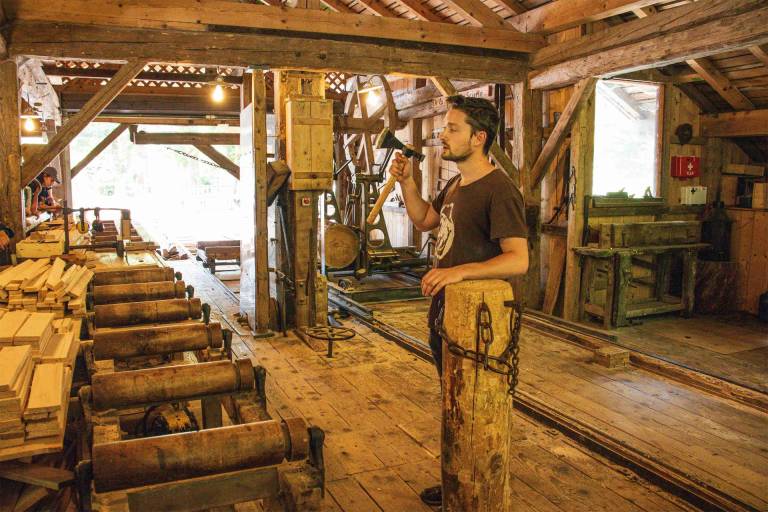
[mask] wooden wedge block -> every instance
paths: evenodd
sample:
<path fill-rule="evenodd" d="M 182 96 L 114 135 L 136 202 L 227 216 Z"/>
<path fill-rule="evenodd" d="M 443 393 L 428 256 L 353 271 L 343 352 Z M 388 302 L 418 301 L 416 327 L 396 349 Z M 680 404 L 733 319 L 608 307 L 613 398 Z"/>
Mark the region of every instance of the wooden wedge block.
<path fill-rule="evenodd" d="M 37 277 L 25 280 L 22 284 L 22 290 L 27 293 L 35 293 L 39 292 L 44 285 L 46 281 L 48 274 L 50 270 L 50 266 L 46 265 L 41 272 Z"/>
<path fill-rule="evenodd" d="M 0 320 L 0 344 L 10 345 L 13 341 L 14 337 L 16 334 L 26 321 L 30 315 L 30 313 L 23 311 L 13 311 L 4 315 Z"/>
<path fill-rule="evenodd" d="M 30 357 L 30 346 L 12 346 L 0 349 L 0 391 L 10 391 L 27 364 Z"/>
<path fill-rule="evenodd" d="M 36 365 L 28 402 L 25 412 L 35 413 L 47 411 L 57 411 L 61 409 L 63 396 L 62 391 L 64 383 L 64 365 L 61 363 L 44 363 Z"/>
<path fill-rule="evenodd" d="M 35 264 L 33 260 L 26 260 L 19 265 L 11 267 L 5 270 L 0 277 L 0 287 L 5 288 L 10 282 L 22 282 L 24 274 L 28 268 Z"/>

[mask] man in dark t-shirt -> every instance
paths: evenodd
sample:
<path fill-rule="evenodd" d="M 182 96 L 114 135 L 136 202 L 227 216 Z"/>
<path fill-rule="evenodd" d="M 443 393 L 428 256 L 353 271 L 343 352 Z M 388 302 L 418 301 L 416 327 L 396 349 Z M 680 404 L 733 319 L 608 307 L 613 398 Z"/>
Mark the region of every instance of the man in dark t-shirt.
<path fill-rule="evenodd" d="M 505 172 L 495 167 L 488 159 L 488 153 L 496 136 L 499 119 L 493 104 L 483 99 L 452 96 L 448 98 L 449 108 L 445 118 L 445 128 L 440 137 L 443 148 L 442 159 L 457 163 L 459 174 L 450 180 L 431 204 L 423 200 L 410 172 L 407 159 L 398 152 L 389 171 L 399 182 L 408 214 L 415 227 L 423 232 L 438 228 L 434 267 L 422 278 L 422 293 L 433 298 L 429 313 L 430 343 L 438 373 L 442 376 L 442 342 L 436 327 L 443 306 L 444 286 L 465 280 L 476 279 L 505 279 L 524 274 L 528 267 L 527 232 L 522 195 Z M 426 489 L 421 494 L 422 500 L 431 505 L 440 505 L 442 500 L 441 490 L 438 486 Z"/>
<path fill-rule="evenodd" d="M 57 170 L 53 166 L 48 166 L 29 184 L 32 194 L 32 205 L 31 209 L 32 213 L 37 214 L 43 211 L 58 211 L 61 207 L 54 198 L 52 188 L 54 183 L 60 183 Z"/>

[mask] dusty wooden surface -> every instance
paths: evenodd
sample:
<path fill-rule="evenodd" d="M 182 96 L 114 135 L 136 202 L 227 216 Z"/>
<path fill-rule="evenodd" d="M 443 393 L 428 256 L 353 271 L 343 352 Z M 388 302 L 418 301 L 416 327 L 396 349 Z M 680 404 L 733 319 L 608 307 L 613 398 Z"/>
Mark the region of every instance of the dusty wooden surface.
<path fill-rule="evenodd" d="M 572 418 L 594 427 L 672 467 L 762 510 L 768 506 L 768 488 L 765 484 L 768 478 L 768 416 L 753 409 L 703 392 L 636 368 L 608 369 L 591 362 L 591 351 L 551 339 L 524 327 L 521 336 L 521 368 L 519 389 Z M 415 302 L 372 305 L 378 319 L 387 322 L 414 337 L 425 339 L 427 326 L 425 313 L 428 305 L 425 300 L 420 306 Z"/>
<path fill-rule="evenodd" d="M 359 335 L 351 341 L 336 344 L 334 359 L 329 359 L 294 338 L 253 339 L 249 336 L 234 336 L 233 349 L 237 355 L 248 357 L 268 370 L 267 386 L 268 408 L 273 416 L 301 416 L 326 430 L 326 474 L 328 490 L 324 503 L 327 511 L 429 511 L 417 497 L 422 488 L 438 484 L 440 471 L 440 390 L 434 367 L 360 325 L 352 323 Z M 689 505 L 523 415 L 515 410 L 512 415 L 512 487 L 514 511 L 584 511 L 603 510 L 656 511 L 694 510 Z M 172 263 L 195 287 L 200 297 L 212 304 L 213 318 L 227 322 L 238 309 L 236 301 L 206 270 L 190 261 Z M 395 314 L 404 324 L 411 323 L 426 328 L 426 316 L 416 303 L 399 304 L 404 312 Z M 380 306 L 397 310 L 398 304 Z"/>

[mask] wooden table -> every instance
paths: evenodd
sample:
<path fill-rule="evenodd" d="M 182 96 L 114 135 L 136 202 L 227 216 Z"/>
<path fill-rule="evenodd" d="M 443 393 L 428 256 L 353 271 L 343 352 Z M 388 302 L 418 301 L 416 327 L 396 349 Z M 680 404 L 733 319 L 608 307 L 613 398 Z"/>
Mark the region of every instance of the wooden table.
<path fill-rule="evenodd" d="M 702 243 L 689 243 L 687 244 L 661 245 L 620 248 L 578 247 L 573 249 L 581 258 L 581 284 L 579 302 L 579 319 L 584 320 L 587 314 L 601 317 L 605 328 L 619 327 L 628 325 L 631 318 L 676 311 L 682 311 L 685 316 L 693 313 L 697 252 L 710 244 Z M 652 285 L 656 289 L 652 300 L 630 303 L 628 293 L 633 282 L 632 267 L 634 258 L 645 255 L 652 255 L 657 257 Z M 682 256 L 683 263 L 682 292 L 680 298 L 669 294 L 670 271 L 672 258 L 677 255 Z M 605 299 L 600 301 L 598 292 L 605 288 Z M 603 283 L 602 274 L 605 274 L 605 286 L 601 287 Z"/>

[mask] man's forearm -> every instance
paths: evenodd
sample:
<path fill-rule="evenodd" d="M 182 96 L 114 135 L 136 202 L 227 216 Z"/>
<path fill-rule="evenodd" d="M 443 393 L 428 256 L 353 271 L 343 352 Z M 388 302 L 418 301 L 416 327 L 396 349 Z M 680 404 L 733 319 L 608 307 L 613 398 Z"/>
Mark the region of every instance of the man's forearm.
<path fill-rule="evenodd" d="M 426 217 L 429 207 L 429 203 L 423 200 L 419 191 L 413 179 L 409 177 L 406 181 L 400 182 L 400 186 L 407 213 L 412 222 L 419 228 L 421 223 Z"/>
<path fill-rule="evenodd" d="M 527 254 L 519 254 L 515 252 L 507 252 L 483 262 L 471 263 L 460 265 L 464 280 L 479 279 L 505 279 L 512 276 L 526 274 L 528 267 L 528 258 Z"/>

